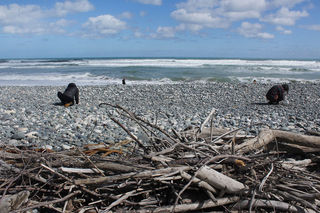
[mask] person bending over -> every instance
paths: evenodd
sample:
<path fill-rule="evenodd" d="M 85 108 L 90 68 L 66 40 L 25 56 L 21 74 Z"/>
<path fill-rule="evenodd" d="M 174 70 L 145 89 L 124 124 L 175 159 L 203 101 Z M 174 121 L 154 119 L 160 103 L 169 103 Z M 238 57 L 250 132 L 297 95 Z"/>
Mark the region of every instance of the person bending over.
<path fill-rule="evenodd" d="M 75 104 L 79 104 L 79 90 L 76 85 L 75 83 L 69 83 L 66 89 L 63 93 L 59 92 L 57 93 L 58 97 L 63 105 L 66 107 L 68 107 L 74 105 L 74 101 L 77 103 Z"/>
<path fill-rule="evenodd" d="M 266 95 L 266 97 L 269 102 L 269 104 L 279 104 L 279 102 L 284 100 L 286 95 L 287 93 L 288 95 L 289 87 L 287 84 L 283 84 L 281 85 L 276 85 L 270 88 Z"/>

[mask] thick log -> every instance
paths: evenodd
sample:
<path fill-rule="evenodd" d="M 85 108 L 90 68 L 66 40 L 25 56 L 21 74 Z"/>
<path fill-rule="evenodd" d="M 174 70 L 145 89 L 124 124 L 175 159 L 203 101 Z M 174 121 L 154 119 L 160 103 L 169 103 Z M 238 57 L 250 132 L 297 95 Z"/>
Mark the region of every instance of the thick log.
<path fill-rule="evenodd" d="M 295 144 L 303 146 L 318 148 L 320 148 L 320 137 L 317 136 L 313 136 L 305 135 L 294 133 L 278 130 L 272 130 L 274 135 L 277 140 L 284 142 Z"/>
<path fill-rule="evenodd" d="M 256 138 L 248 140 L 248 141 L 236 146 L 235 147 L 235 151 L 237 151 L 241 153 L 245 153 L 256 150 L 266 145 L 275 140 L 276 140 L 280 143 L 281 142 L 296 144 L 303 146 L 311 147 L 316 148 L 320 148 L 320 137 L 314 136 L 303 135 L 279 130 L 271 130 L 267 129 L 260 132 L 258 136 Z"/>
<path fill-rule="evenodd" d="M 200 187 L 212 192 L 215 194 L 218 192 L 211 186 L 211 185 L 204 181 L 200 180 L 200 179 L 195 177 L 192 182 Z M 192 176 L 185 172 L 181 172 L 181 177 L 189 181 L 190 179 L 191 181 Z"/>
<path fill-rule="evenodd" d="M 246 188 L 245 185 L 240 182 L 229 177 L 221 173 L 220 173 L 213 169 L 207 166 L 203 166 L 198 172 L 197 177 L 202 180 L 208 183 L 214 187 L 221 190 L 225 190 L 225 192 L 230 193 L 237 193 L 242 190 Z"/>
<path fill-rule="evenodd" d="M 295 144 L 285 143 L 287 142 L 276 143 L 272 142 L 265 146 L 265 149 L 271 151 L 271 150 L 284 151 L 285 153 L 296 154 L 313 153 L 320 152 L 320 148 L 316 148 L 304 146 L 302 146 Z"/>
<path fill-rule="evenodd" d="M 117 172 L 131 172 L 141 170 L 141 169 L 134 166 L 124 165 L 120 163 L 116 163 L 108 161 L 109 162 L 96 163 L 96 166 L 100 169 L 109 170 Z"/>

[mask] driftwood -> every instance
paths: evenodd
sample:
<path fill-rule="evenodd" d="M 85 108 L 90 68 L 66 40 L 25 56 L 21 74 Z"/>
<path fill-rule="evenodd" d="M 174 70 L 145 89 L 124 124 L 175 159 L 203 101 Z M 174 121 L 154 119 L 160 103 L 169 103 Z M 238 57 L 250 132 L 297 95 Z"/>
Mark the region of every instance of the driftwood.
<path fill-rule="evenodd" d="M 118 175 L 105 177 L 93 178 L 85 179 L 81 179 L 75 180 L 75 182 L 77 185 L 86 184 L 96 184 L 101 183 L 110 182 L 127 179 L 128 178 L 150 178 L 159 176 L 172 173 L 174 172 L 178 172 L 190 170 L 191 168 L 187 166 L 183 166 L 185 167 L 177 167 L 167 168 L 156 170 L 147 171 L 139 172 L 135 172 Z"/>
<path fill-rule="evenodd" d="M 276 149 L 281 150 L 285 150 L 293 154 L 314 153 L 320 152 L 320 148 L 316 148 L 304 146 L 301 146 L 296 144 L 292 144 L 284 142 L 279 142 L 281 143 L 270 143 L 264 148 L 267 150 L 274 150 Z"/>
<path fill-rule="evenodd" d="M 292 169 L 297 170 L 306 171 L 308 166 L 310 166 L 312 164 L 312 160 L 310 159 L 303 159 L 305 160 L 297 161 L 283 161 L 282 163 L 282 167 L 286 169 Z"/>
<path fill-rule="evenodd" d="M 22 205 L 28 201 L 28 196 L 29 198 L 30 192 L 28 191 L 22 191 L 18 193 L 13 195 L 7 195 L 1 198 L 0 203 L 0 212 L 3 213 L 7 213 L 13 210 L 19 209 Z"/>
<path fill-rule="evenodd" d="M 225 197 L 227 198 L 222 198 L 218 199 L 215 201 L 209 200 L 195 203 L 189 204 L 181 204 L 174 207 L 173 206 L 157 208 L 153 211 L 151 212 L 158 213 L 172 212 L 174 208 L 174 212 L 182 212 L 193 211 L 211 208 L 213 207 L 226 205 L 232 203 L 234 203 L 239 200 L 239 197 Z M 143 212 L 148 212 L 146 211 L 140 211 Z"/>
<path fill-rule="evenodd" d="M 230 130 L 214 128 L 214 109 L 200 126 L 195 126 L 178 133 L 173 127 L 170 132 L 122 107 L 109 104 L 101 104 L 109 113 L 109 119 L 128 135 L 129 139 L 120 139 L 111 143 L 90 144 L 93 134 L 88 134 L 88 145 L 60 152 L 32 147 L 0 147 L 0 212 L 24 212 L 36 209 L 40 212 L 74 212 L 85 213 L 118 212 L 149 212 L 248 211 L 263 212 L 267 211 L 300 212 L 320 212 L 320 156 L 318 156 L 320 148 L 320 139 L 313 131 L 312 136 L 276 130 L 261 130 L 259 135 L 246 135 L 238 132 L 246 127 L 235 128 Z M 145 136 L 141 137 L 129 130 L 135 125 Z"/>
<path fill-rule="evenodd" d="M 290 143 L 308 147 L 319 148 L 320 148 L 320 137 L 315 136 L 301 135 L 300 134 L 283 131 L 277 130 L 271 130 L 267 129 L 269 130 L 264 130 L 260 132 L 260 133 L 257 137 L 246 142 L 236 146 L 235 150 L 242 153 L 246 153 L 251 151 L 256 150 L 274 141 L 274 140 L 281 141 L 288 143 Z"/>
<path fill-rule="evenodd" d="M 71 173 L 85 174 L 89 174 L 102 172 L 102 170 L 98 170 L 94 168 L 92 169 L 75 168 L 72 168 L 60 167 L 60 169 L 62 172 Z"/>
<path fill-rule="evenodd" d="M 215 187 L 220 190 L 225 190 L 225 192 L 235 194 L 233 193 L 238 193 L 246 188 L 243 184 L 227 176 L 212 169 L 207 166 L 203 166 L 199 171 L 197 175 L 198 178 L 207 182 L 214 187 Z"/>
<path fill-rule="evenodd" d="M 301 208 L 284 202 L 272 200 L 255 200 L 253 203 L 253 208 L 262 207 L 266 208 L 271 210 L 289 212 L 298 212 L 315 213 L 316 211 L 309 209 Z M 245 209 L 249 209 L 250 200 L 243 200 L 239 202 L 233 207 L 234 210 L 238 210 L 239 211 Z"/>
<path fill-rule="evenodd" d="M 189 181 L 192 180 L 193 184 L 195 184 L 202 188 L 203 188 L 211 192 L 216 194 L 217 192 L 218 191 L 214 188 L 208 183 L 197 178 L 192 179 L 192 176 L 187 173 L 183 171 L 181 173 L 181 177 Z"/>
<path fill-rule="evenodd" d="M 97 163 L 96 165 L 98 168 L 112 171 L 121 172 L 131 172 L 141 170 L 141 168 L 137 167 L 134 166 L 136 165 L 125 165 L 117 163 L 112 162 L 108 161 L 110 162 Z"/>

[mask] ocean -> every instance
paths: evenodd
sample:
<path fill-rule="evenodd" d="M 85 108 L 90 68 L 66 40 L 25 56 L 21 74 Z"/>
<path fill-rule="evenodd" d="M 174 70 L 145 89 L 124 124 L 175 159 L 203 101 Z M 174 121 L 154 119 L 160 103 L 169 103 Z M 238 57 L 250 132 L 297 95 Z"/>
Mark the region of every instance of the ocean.
<path fill-rule="evenodd" d="M 320 82 L 320 60 L 282 60 L 260 59 L 225 59 L 203 58 L 54 58 L 50 59 L 0 59 L 0 86 L 6 86 L 10 85 L 17 86 L 58 86 L 67 84 L 73 82 L 80 86 L 93 85 L 121 84 L 122 79 L 125 78 L 127 84 L 163 84 L 167 83 L 172 84 L 184 82 L 250 82 L 255 81 L 265 83 L 269 82 L 274 83 L 298 81 L 301 82 Z"/>

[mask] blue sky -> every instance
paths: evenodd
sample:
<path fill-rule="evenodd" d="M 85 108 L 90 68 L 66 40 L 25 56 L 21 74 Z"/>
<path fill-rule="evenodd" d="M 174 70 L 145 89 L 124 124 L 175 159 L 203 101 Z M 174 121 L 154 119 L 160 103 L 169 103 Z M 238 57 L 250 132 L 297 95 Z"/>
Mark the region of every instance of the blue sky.
<path fill-rule="evenodd" d="M 0 0 L 0 58 L 39 58 L 62 57 L 212 57 L 235 58 L 281 58 L 320 59 L 320 0 L 314 0 L 57 0 L 26 0 L 22 1 L 12 0 Z"/>

